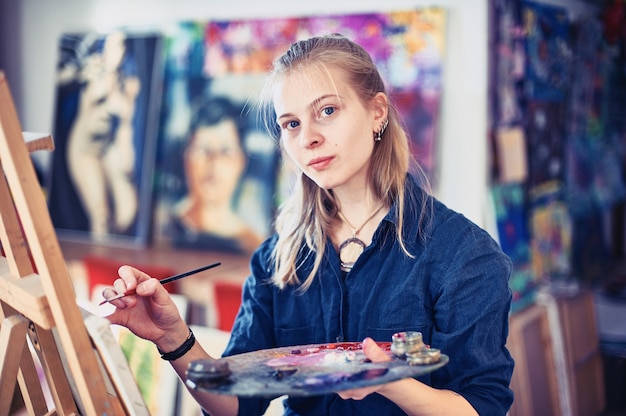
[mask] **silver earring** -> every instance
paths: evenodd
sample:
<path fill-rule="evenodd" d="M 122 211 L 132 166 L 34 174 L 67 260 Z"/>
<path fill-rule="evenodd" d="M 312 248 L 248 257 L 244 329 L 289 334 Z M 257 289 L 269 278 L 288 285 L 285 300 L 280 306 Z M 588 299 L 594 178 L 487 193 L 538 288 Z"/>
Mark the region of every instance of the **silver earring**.
<path fill-rule="evenodd" d="M 374 141 L 378 142 L 379 141 L 382 139 L 382 136 L 388 125 L 388 119 L 385 119 L 381 124 L 381 125 L 378 131 L 374 132 Z"/>

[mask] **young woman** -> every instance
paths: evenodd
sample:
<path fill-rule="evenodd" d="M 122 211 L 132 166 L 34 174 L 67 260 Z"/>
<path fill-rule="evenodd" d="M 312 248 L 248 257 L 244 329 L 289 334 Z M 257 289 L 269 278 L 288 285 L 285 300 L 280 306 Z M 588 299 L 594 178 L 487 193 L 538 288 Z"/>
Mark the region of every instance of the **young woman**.
<path fill-rule="evenodd" d="M 275 62 L 267 88 L 274 131 L 279 131 L 281 145 L 300 171 L 295 191 L 278 213 L 275 233 L 251 256 L 251 274 L 243 287 L 243 301 L 225 355 L 281 346 L 342 341 L 362 341 L 365 354 L 374 362 L 389 359 L 374 341 L 389 341 L 397 331 L 420 331 L 425 342 L 450 356 L 449 364 L 425 376 L 330 395 L 286 399 L 285 406 L 287 415 L 388 415 L 403 414 L 428 415 L 505 415 L 513 400 L 509 385 L 514 363 L 505 346 L 511 295 L 508 286 L 510 262 L 486 232 L 428 195 L 409 172 L 410 156 L 407 138 L 396 110 L 390 103 L 378 71 L 364 49 L 340 35 L 330 35 L 297 42 Z M 105 298 L 136 287 L 137 295 L 114 301 L 118 309 L 109 317 L 112 323 L 127 326 L 139 336 L 153 341 L 160 351 L 173 352 L 171 363 L 181 378 L 191 361 L 208 358 L 206 352 L 198 345 L 161 284 L 140 271 L 124 265 L 112 289 L 105 290 Z M 212 415 L 262 414 L 268 401 L 191 391 L 201 405 Z"/>

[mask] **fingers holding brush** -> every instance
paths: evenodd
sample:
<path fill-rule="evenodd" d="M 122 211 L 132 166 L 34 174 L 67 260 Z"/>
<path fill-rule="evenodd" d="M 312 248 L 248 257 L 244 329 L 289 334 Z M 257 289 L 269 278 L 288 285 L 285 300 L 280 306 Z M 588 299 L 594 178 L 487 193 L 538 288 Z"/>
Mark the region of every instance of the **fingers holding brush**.
<path fill-rule="evenodd" d="M 145 273 L 133 267 L 126 265 L 119 267 L 118 273 L 119 277 L 113 283 L 113 287 L 104 289 L 102 293 L 104 300 L 99 304 L 111 303 L 124 297 L 135 294 L 138 286 L 142 286 L 140 293 L 146 296 L 150 296 L 155 288 L 145 287 L 144 282 L 148 282 L 151 280 L 157 281 Z M 126 307 L 128 303 L 120 301 L 114 303 L 116 307 L 121 308 Z"/>
<path fill-rule="evenodd" d="M 209 269 L 219 266 L 221 262 L 217 262 L 160 280 L 153 278 L 139 270 L 130 266 L 121 266 L 118 272 L 120 277 L 114 283 L 114 289 L 104 289 L 103 294 L 104 300 L 99 304 L 109 303 L 130 295 L 136 294 L 138 289 L 140 289 L 139 294 L 143 296 L 151 296 L 158 291 L 158 287 L 196 274 Z M 119 308 L 126 303 L 116 303 Z"/>
<path fill-rule="evenodd" d="M 105 300 L 100 304 L 109 303 L 116 307 L 107 317 L 111 323 L 125 326 L 138 336 L 151 340 L 160 338 L 172 328 L 175 328 L 181 319 L 178 309 L 168 292 L 158 280 L 131 266 L 123 266 L 118 270 L 119 278 L 114 281 L 112 288 L 106 289 L 103 293 Z"/>

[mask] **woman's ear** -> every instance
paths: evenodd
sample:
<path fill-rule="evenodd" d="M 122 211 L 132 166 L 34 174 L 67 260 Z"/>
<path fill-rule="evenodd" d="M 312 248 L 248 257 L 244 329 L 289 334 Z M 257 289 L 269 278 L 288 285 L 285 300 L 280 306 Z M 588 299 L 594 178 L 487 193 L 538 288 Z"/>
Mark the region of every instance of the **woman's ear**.
<path fill-rule="evenodd" d="M 374 117 L 372 121 L 372 131 L 378 131 L 382 123 L 384 123 L 388 118 L 388 108 L 389 102 L 386 94 L 382 92 L 378 92 L 374 97 L 372 101 L 373 103 L 373 111 Z"/>

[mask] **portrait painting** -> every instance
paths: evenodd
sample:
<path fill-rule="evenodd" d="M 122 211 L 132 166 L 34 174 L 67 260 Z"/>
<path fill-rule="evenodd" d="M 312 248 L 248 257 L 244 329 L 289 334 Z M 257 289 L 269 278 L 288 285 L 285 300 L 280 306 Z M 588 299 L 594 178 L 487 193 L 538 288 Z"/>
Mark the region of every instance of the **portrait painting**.
<path fill-rule="evenodd" d="M 162 75 L 160 58 L 161 50 L 161 35 L 151 33 L 141 34 L 116 31 L 109 33 L 78 33 L 64 34 L 59 41 L 58 63 L 56 73 L 56 94 L 54 128 L 55 151 L 52 156 L 51 169 L 48 181 L 48 202 L 51 218 L 60 238 L 145 245 L 149 239 L 151 219 L 152 178 L 156 144 L 156 123 L 159 107 L 159 83 Z"/>
<path fill-rule="evenodd" d="M 249 102 L 260 86 L 262 75 L 253 73 L 228 73 L 219 77 L 209 77 L 205 69 L 206 49 L 205 40 L 207 24 L 181 23 L 174 32 L 167 35 L 165 43 L 165 75 L 156 170 L 157 198 L 155 216 L 155 244 L 184 249 L 198 249 L 248 253 L 255 249 L 269 233 L 271 220 L 274 210 L 273 198 L 278 154 L 275 143 L 259 126 L 255 109 Z"/>

